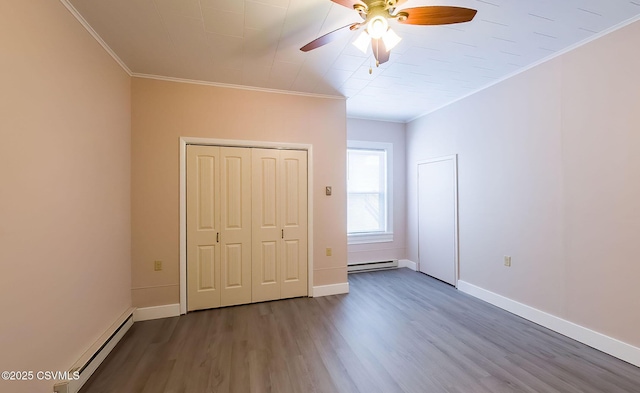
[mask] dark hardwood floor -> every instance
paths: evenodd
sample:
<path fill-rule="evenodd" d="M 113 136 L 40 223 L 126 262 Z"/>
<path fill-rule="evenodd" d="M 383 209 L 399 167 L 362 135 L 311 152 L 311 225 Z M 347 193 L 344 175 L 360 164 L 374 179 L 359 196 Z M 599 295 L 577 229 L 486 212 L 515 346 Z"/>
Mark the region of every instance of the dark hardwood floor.
<path fill-rule="evenodd" d="M 136 323 L 83 388 L 82 393 L 114 392 L 123 393 L 280 392 L 359 392 L 363 393 L 430 392 L 482 393 L 517 392 L 640 392 L 640 369 L 457 291 L 452 287 L 422 274 L 404 269 L 349 275 L 351 294 L 316 298 L 301 298 L 197 312 L 174 318 Z"/>

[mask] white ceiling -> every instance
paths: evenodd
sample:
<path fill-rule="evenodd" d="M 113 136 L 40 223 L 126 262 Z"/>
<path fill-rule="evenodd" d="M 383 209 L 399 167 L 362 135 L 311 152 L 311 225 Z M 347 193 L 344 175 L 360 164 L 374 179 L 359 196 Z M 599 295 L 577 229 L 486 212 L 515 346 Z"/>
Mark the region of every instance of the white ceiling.
<path fill-rule="evenodd" d="M 376 69 L 372 54 L 365 55 L 350 44 L 359 32 L 308 53 L 301 52 L 299 48 L 317 37 L 342 26 L 361 20 L 354 11 L 325 0 L 68 0 L 132 73 L 318 94 L 346 96 L 348 116 L 396 121 L 407 121 L 466 95 L 623 22 L 640 15 L 640 0 L 409 0 L 403 7 L 430 5 L 452 5 L 478 9 L 477 17 L 470 23 L 445 26 L 415 26 L 392 23 L 392 27 L 404 39 L 391 52 L 390 61 Z M 369 74 L 369 66 L 374 64 L 373 74 Z"/>

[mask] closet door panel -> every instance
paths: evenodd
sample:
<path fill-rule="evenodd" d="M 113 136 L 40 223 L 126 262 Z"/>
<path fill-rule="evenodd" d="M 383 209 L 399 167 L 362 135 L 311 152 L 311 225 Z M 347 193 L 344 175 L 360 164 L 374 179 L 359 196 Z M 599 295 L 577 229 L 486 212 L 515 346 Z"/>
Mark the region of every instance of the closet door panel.
<path fill-rule="evenodd" d="M 219 148 L 210 146 L 190 146 L 187 149 L 187 307 L 189 311 L 216 307 L 220 307 L 220 246 L 217 240 L 217 235 L 220 230 L 219 165 Z"/>
<path fill-rule="evenodd" d="M 220 177 L 221 225 L 220 243 L 221 247 L 221 306 L 226 306 L 247 303 L 251 303 L 251 242 L 252 228 L 251 201 L 251 149 L 221 147 L 220 152 L 220 159 L 221 173 Z"/>
<path fill-rule="evenodd" d="M 307 151 L 240 148 L 189 145 L 187 149 L 187 305 L 188 311 L 302 296 L 308 295 L 307 240 Z"/>
<path fill-rule="evenodd" d="M 279 168 L 279 151 L 271 149 L 252 149 L 252 213 L 253 219 L 252 244 L 252 302 L 280 299 L 280 274 L 281 242 L 282 232 L 280 227 L 279 204 L 280 191 L 278 184 L 280 179 Z"/>
<path fill-rule="evenodd" d="M 283 228 L 283 248 L 280 273 L 281 285 L 281 298 L 304 296 L 308 295 L 307 268 L 307 163 L 307 151 L 283 150 L 280 153 L 280 193 L 281 197 L 278 204 Z"/>

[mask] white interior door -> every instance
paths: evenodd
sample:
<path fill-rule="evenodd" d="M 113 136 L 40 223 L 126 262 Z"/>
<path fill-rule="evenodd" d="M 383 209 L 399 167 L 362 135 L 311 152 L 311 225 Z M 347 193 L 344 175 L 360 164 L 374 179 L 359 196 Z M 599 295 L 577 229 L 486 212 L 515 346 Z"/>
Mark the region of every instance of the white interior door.
<path fill-rule="evenodd" d="M 220 147 L 220 202 L 221 206 L 220 243 L 221 306 L 251 303 L 251 243 L 252 227 L 251 204 L 251 150 L 246 148 L 240 148 Z"/>
<path fill-rule="evenodd" d="M 450 156 L 422 162 L 418 164 L 418 222 L 419 270 L 424 273 L 455 286 L 457 282 L 457 252 L 458 248 L 457 241 L 457 164 L 456 156 Z"/>
<path fill-rule="evenodd" d="M 281 235 L 283 244 L 281 266 L 281 298 L 287 298 L 303 296 L 307 296 L 307 270 L 308 266 L 307 257 L 307 151 L 280 150 L 281 196 L 279 203 L 282 229 Z"/>
<path fill-rule="evenodd" d="M 281 220 L 278 203 L 280 198 L 281 190 L 278 186 L 280 181 L 279 160 L 279 151 L 274 149 L 252 149 L 252 181 L 253 185 L 252 196 L 253 231 L 252 236 L 252 302 L 280 299 L 280 268 L 279 263 L 282 253 L 282 243 Z"/>
<path fill-rule="evenodd" d="M 187 284 L 188 294 L 187 307 L 189 311 L 216 307 L 220 307 L 220 245 L 219 241 L 220 223 L 219 173 L 220 151 L 218 147 L 208 146 L 187 146 Z"/>
<path fill-rule="evenodd" d="M 189 311 L 247 303 L 251 301 L 251 149 L 189 145 L 187 149 L 187 265 L 188 293 L 187 302 Z"/>
<path fill-rule="evenodd" d="M 252 178 L 253 188 L 252 211 L 253 215 L 252 254 L 252 301 L 256 302 L 307 295 L 307 271 L 308 267 L 307 256 L 307 151 L 264 149 L 252 149 Z"/>
<path fill-rule="evenodd" d="M 308 295 L 307 224 L 307 151 L 188 145 L 187 150 L 186 183 L 187 243 L 187 311 Z"/>

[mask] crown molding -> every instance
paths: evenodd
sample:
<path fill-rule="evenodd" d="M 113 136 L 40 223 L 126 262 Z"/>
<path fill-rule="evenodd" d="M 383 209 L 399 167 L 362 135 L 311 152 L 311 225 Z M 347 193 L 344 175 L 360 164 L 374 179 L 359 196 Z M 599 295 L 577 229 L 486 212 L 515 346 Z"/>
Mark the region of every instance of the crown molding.
<path fill-rule="evenodd" d="M 83 17 L 75 7 L 71 4 L 69 0 L 59 0 L 68 10 L 80 23 L 89 33 L 105 50 L 120 66 L 129 76 L 132 76 L 132 72 L 127 66 L 99 35 Z"/>
<path fill-rule="evenodd" d="M 376 117 L 356 116 L 347 115 L 347 119 L 361 120 L 368 121 L 383 122 L 401 124 L 407 124 L 407 122 L 403 120 L 391 119 L 380 118 Z"/>
<path fill-rule="evenodd" d="M 316 98 L 331 99 L 346 100 L 347 97 L 335 95 L 328 95 L 315 93 L 292 91 L 258 87 L 249 86 L 207 81 L 187 79 L 150 74 L 132 73 L 132 77 L 172 82 L 193 84 L 200 85 L 217 87 L 252 91 L 300 96 Z"/>
<path fill-rule="evenodd" d="M 589 43 L 640 20 L 640 15 L 637 15 L 631 18 L 591 36 L 531 64 L 519 70 L 513 72 L 495 81 L 489 83 L 471 92 L 437 107 L 414 117 L 406 121 L 406 123 L 410 123 L 420 118 L 428 115 L 455 103 L 484 90 L 500 83 L 522 73 L 574 50 Z"/>

